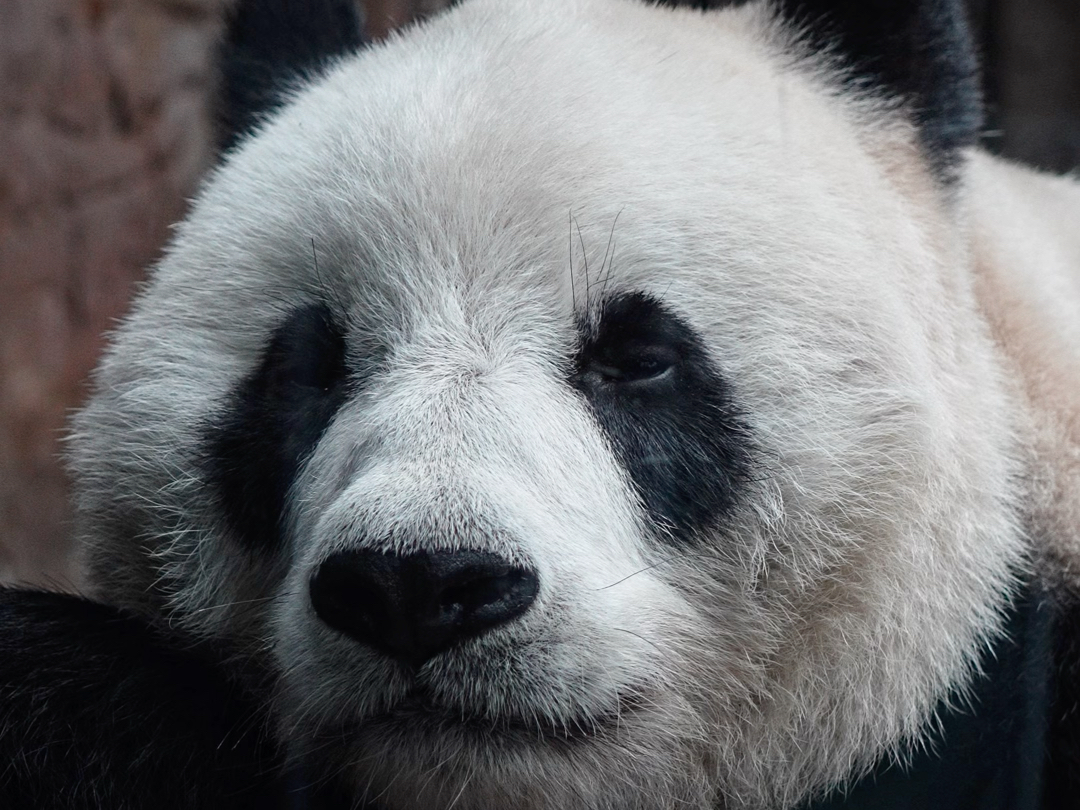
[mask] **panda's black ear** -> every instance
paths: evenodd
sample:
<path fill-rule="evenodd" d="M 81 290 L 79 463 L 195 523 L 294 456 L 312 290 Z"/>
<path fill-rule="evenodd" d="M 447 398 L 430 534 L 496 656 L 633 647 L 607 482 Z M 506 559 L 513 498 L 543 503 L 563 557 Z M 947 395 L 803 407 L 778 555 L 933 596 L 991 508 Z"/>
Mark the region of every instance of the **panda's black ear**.
<path fill-rule="evenodd" d="M 219 142 L 223 148 L 229 148 L 255 127 L 262 118 L 280 106 L 290 89 L 305 78 L 312 75 L 334 58 L 355 51 L 364 44 L 358 1 L 354 0 L 240 0 L 231 11 L 226 36 L 222 45 L 222 81 L 219 117 L 221 125 Z"/>
<path fill-rule="evenodd" d="M 853 80 L 870 84 L 905 99 L 913 113 L 927 157 L 938 176 L 946 182 L 954 176 L 960 149 L 976 142 L 984 119 L 975 51 L 962 0 L 776 0 L 782 14 L 807 32 L 814 47 L 828 48 L 845 60 Z"/>

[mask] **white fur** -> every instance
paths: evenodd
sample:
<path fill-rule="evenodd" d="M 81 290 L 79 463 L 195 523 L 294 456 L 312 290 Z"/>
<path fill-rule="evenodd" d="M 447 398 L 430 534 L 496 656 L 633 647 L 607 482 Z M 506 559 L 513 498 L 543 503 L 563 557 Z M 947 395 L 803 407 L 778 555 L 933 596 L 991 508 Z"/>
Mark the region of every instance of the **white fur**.
<path fill-rule="evenodd" d="M 785 808 L 918 739 L 940 697 L 967 682 L 998 622 L 1025 550 L 1020 528 L 1020 408 L 973 292 L 964 205 L 952 207 L 922 165 L 909 127 L 886 105 L 833 92 L 826 67 L 798 57 L 759 5 L 703 15 L 619 0 L 476 0 L 341 64 L 239 149 L 209 181 L 99 370 L 96 396 L 76 421 L 75 458 L 88 559 L 101 595 L 196 633 L 225 639 L 272 670 L 279 731 L 297 756 L 309 753 L 392 810 Z M 736 515 L 693 553 L 667 544 L 651 525 L 587 407 L 562 381 L 576 342 L 575 317 L 604 289 L 652 292 L 700 332 L 752 427 L 758 468 Z M 255 366 L 269 334 L 292 307 L 324 298 L 347 324 L 350 360 L 371 363 L 372 379 L 338 414 L 290 495 L 297 508 L 283 556 L 248 555 L 229 539 L 199 475 L 200 434 L 233 387 Z M 404 535 L 423 548 L 488 548 L 536 567 L 542 590 L 523 619 L 436 658 L 417 675 L 446 713 L 442 728 L 384 719 L 412 686 L 402 669 L 319 623 L 305 588 L 314 565 L 339 548 L 390 547 Z M 509 715 L 535 730 L 492 735 L 484 721 Z"/>

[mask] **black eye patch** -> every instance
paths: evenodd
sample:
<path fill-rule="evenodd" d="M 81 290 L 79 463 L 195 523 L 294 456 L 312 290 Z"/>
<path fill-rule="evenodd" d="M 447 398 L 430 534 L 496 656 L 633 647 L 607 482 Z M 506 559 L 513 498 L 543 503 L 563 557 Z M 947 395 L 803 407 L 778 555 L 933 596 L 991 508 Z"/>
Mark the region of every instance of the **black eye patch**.
<path fill-rule="evenodd" d="M 580 324 L 581 341 L 571 382 L 585 397 L 652 518 L 679 539 L 687 539 L 719 520 L 731 509 L 751 468 L 751 444 L 748 429 L 731 399 L 728 386 L 711 361 L 700 337 L 685 321 L 658 300 L 644 293 L 621 294 L 603 303 L 594 319 Z"/>
<path fill-rule="evenodd" d="M 324 305 L 311 305 L 297 309 L 273 332 L 258 366 L 238 386 L 214 420 L 207 426 L 203 464 L 209 483 L 216 492 L 234 534 L 249 548 L 275 547 L 280 541 L 281 521 L 286 512 L 286 496 L 301 467 L 347 396 L 348 380 L 344 335 Z"/>

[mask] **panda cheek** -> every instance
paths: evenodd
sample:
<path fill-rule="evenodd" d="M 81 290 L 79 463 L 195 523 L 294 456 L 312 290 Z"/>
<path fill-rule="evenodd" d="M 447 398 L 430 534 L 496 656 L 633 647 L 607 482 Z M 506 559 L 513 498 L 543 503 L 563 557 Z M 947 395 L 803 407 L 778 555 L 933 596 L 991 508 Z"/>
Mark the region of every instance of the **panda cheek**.
<path fill-rule="evenodd" d="M 324 305 L 298 307 L 275 329 L 255 370 L 240 382 L 205 428 L 201 464 L 206 480 L 233 538 L 250 551 L 276 551 L 282 547 L 283 525 L 288 516 L 288 492 L 348 394 L 344 337 Z"/>

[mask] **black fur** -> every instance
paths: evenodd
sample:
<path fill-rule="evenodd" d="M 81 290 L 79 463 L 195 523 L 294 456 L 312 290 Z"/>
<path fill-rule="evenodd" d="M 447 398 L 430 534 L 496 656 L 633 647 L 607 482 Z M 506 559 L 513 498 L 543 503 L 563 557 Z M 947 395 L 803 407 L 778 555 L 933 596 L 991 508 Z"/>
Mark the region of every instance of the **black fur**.
<path fill-rule="evenodd" d="M 239 3 L 232 16 L 223 49 L 222 85 L 220 110 L 222 148 L 229 148 L 283 103 L 290 89 L 305 78 L 315 74 L 331 60 L 354 51 L 364 45 L 357 0 L 246 0 Z"/>
<path fill-rule="evenodd" d="M 1057 676 L 1051 721 L 1050 740 L 1051 755 L 1047 783 L 1047 808 L 1072 808 L 1080 804 L 1080 599 L 1072 595 L 1061 597 L 1056 618 L 1058 631 L 1054 650 Z"/>
<path fill-rule="evenodd" d="M 35 810 L 200 810 L 215 808 L 263 810 L 287 807 L 290 800 L 278 779 L 279 759 L 264 739 L 262 717 L 238 687 L 228 681 L 213 664 L 135 619 L 114 609 L 73 596 L 0 588 L 0 808 Z"/>
<path fill-rule="evenodd" d="M 962 0 L 777 0 L 783 14 L 804 28 L 813 47 L 833 49 L 849 69 L 854 82 L 883 88 L 909 103 L 928 160 L 938 177 L 945 182 L 955 179 L 960 149 L 977 142 L 984 119 L 976 56 Z"/>
<path fill-rule="evenodd" d="M 710 359 L 699 337 L 682 319 L 653 297 L 637 293 L 614 297 L 603 304 L 596 322 L 582 324 L 582 343 L 571 382 L 583 394 L 653 518 L 677 539 L 686 540 L 723 517 L 733 506 L 752 465 L 749 432 L 732 401 L 725 381 Z"/>
<path fill-rule="evenodd" d="M 286 494 L 301 467 L 348 394 L 344 337 L 325 305 L 311 305 L 295 310 L 274 332 L 259 366 L 243 381 L 220 413 L 208 423 L 203 465 L 208 482 L 219 499 L 235 536 L 249 549 L 276 548 L 280 542 L 281 520 L 286 516 Z"/>

